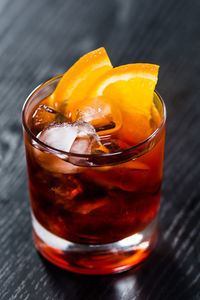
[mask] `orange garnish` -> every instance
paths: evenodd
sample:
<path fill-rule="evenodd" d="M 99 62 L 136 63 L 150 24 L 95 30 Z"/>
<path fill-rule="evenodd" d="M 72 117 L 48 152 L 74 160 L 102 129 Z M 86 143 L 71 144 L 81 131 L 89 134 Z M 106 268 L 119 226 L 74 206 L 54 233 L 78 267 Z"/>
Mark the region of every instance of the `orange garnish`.
<path fill-rule="evenodd" d="M 85 120 L 94 125 L 104 124 L 104 121 L 108 122 L 113 116 L 113 112 L 106 115 L 109 105 L 119 110 L 121 115 L 121 121 L 119 117 L 114 118 L 120 120 L 120 124 L 117 124 L 120 129 L 119 134 L 125 142 L 132 145 L 139 143 L 146 139 L 152 132 L 151 122 L 154 91 L 157 80 L 159 66 L 151 64 L 141 64 L 143 63 L 125 65 L 113 68 L 105 49 L 99 48 L 83 56 L 65 73 L 59 82 L 56 89 L 50 97 L 56 110 L 60 111 L 70 117 L 72 121 L 76 121 L 77 116 L 79 116 L 78 112 L 88 115 L 94 111 L 94 116 L 95 120 Z M 95 99 L 101 99 L 101 108 Z M 97 115 L 100 110 L 101 114 Z M 115 124 L 117 120 L 113 120 Z"/>
<path fill-rule="evenodd" d="M 105 73 L 113 68 L 105 49 L 102 47 L 87 54 L 80 58 L 63 76 L 57 86 L 57 87 L 51 97 L 53 98 L 54 106 L 56 109 L 59 108 L 62 103 L 66 100 L 67 102 L 67 111 L 70 111 L 70 107 L 78 106 L 85 97 L 88 92 L 97 80 Z"/>
<path fill-rule="evenodd" d="M 88 95 L 91 98 L 98 96 L 103 96 L 111 100 L 124 111 L 133 111 L 142 112 L 150 115 L 152 103 L 153 103 L 153 95 L 156 83 L 157 83 L 158 72 L 159 66 L 150 64 L 143 64 L 139 63 L 137 64 L 133 64 L 125 65 L 114 68 L 101 77 L 95 84 L 89 92 Z"/>
<path fill-rule="evenodd" d="M 151 111 L 153 103 L 153 97 L 155 86 L 157 82 L 158 72 L 159 66 L 150 64 L 140 64 L 130 64 L 114 68 L 102 76 L 94 85 L 88 93 L 87 98 L 91 98 L 99 96 L 102 96 L 110 100 L 110 102 L 120 109 L 122 116 L 122 128 L 120 131 L 121 135 L 125 141 L 132 144 L 136 144 L 144 140 L 150 135 L 152 130 L 150 125 Z"/>

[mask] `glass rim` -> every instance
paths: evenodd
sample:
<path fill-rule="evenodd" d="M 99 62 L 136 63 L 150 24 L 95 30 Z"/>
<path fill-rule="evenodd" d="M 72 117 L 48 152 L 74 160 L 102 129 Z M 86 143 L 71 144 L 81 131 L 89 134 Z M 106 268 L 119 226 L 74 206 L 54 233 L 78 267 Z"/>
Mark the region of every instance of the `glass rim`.
<path fill-rule="evenodd" d="M 119 157 L 123 154 L 128 154 L 131 152 L 136 150 L 150 142 L 157 136 L 164 126 L 165 124 L 167 115 L 166 108 L 164 101 L 156 89 L 154 92 L 158 97 L 162 105 L 163 111 L 162 121 L 161 123 L 151 135 L 143 141 L 139 143 L 136 145 L 124 150 L 111 153 L 88 154 L 86 154 L 76 153 L 64 151 L 53 147 L 46 144 L 37 138 L 29 128 L 25 119 L 25 111 L 28 104 L 31 100 L 35 93 L 41 89 L 44 86 L 52 81 L 56 80 L 63 76 L 63 74 L 57 76 L 52 78 L 44 83 L 39 84 L 28 96 L 25 101 L 22 108 L 22 123 L 25 130 L 30 137 L 38 144 L 43 148 L 44 148 L 48 149 L 50 153 L 60 154 L 63 155 L 76 157 L 88 159 L 91 158 L 98 158 L 103 157 L 101 158 Z"/>

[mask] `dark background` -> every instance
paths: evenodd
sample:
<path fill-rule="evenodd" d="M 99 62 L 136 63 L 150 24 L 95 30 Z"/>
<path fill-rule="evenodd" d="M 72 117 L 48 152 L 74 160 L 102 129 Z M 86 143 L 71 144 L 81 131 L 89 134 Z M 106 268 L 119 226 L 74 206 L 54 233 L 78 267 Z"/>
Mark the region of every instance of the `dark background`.
<path fill-rule="evenodd" d="M 137 300 L 200 299 L 200 172 L 200 28 L 200 1 L 148 0 L 56 0 L 0 0 L 0 174 L 0 299 L 67 299 L 71 300 L 86 299 Z M 117 275 L 101 276 L 86 276 L 73 274 L 55 267 L 42 258 L 35 250 L 32 240 L 24 150 L 21 126 L 21 108 L 25 99 L 34 87 L 52 77 L 62 73 L 82 55 L 101 46 L 105 47 L 114 65 L 136 62 L 149 62 L 161 65 L 157 89 L 165 100 L 168 113 L 163 188 L 160 215 L 160 237 L 156 248 L 141 269 Z"/>

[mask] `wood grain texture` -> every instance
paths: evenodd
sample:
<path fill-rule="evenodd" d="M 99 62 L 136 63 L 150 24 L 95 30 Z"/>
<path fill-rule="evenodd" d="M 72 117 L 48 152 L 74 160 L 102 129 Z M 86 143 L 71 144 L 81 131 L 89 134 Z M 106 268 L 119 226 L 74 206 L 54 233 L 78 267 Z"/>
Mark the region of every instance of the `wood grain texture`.
<path fill-rule="evenodd" d="M 31 0 L 0 0 L 0 93 L 1 97 L 0 106 L 0 228 L 0 300 L 27 299 L 65 299 L 74 300 L 83 299 L 90 300 L 111 299 L 135 300 L 200 299 L 200 155 L 200 89 L 199 85 L 200 63 L 200 0 L 167 1 L 139 0 L 91 0 L 57 0 Z M 53 266 L 41 257 L 34 248 L 32 241 L 24 151 L 21 127 L 21 108 L 25 99 L 34 87 L 50 78 L 63 72 L 83 54 L 102 45 L 106 47 L 112 62 L 116 65 L 133 62 L 149 62 L 161 65 L 158 90 L 165 100 L 168 112 L 163 188 L 160 215 L 160 235 L 157 247 L 144 265 L 139 270 L 111 276 L 83 276 L 70 273 Z"/>

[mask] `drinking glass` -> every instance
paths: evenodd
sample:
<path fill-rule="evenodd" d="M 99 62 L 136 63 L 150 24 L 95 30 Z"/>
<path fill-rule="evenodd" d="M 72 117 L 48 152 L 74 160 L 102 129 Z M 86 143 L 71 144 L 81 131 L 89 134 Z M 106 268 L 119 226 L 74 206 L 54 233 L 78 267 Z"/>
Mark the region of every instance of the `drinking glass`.
<path fill-rule="evenodd" d="M 138 266 L 150 253 L 155 246 L 157 237 L 158 223 L 162 177 L 166 115 L 165 105 L 160 95 L 154 91 L 154 104 L 161 118 L 161 122 L 147 139 L 141 143 L 131 148 L 113 153 L 81 154 L 65 152 L 52 147 L 39 140 L 31 123 L 33 112 L 40 102 L 51 94 L 55 89 L 61 77 L 59 76 L 38 87 L 29 95 L 23 107 L 22 118 L 27 165 L 34 245 L 44 257 L 56 265 L 71 271 L 84 274 L 104 274 L 120 272 Z"/>

